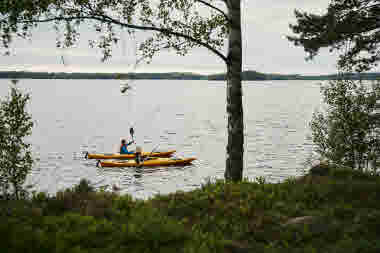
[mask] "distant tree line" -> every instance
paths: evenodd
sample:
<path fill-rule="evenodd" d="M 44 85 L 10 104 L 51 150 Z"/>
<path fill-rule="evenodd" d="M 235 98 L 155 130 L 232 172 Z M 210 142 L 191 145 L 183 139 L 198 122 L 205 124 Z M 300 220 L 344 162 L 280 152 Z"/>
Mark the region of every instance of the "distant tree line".
<path fill-rule="evenodd" d="M 343 75 L 345 80 L 378 80 L 380 77 L 380 73 L 343 73 L 328 75 L 309 75 L 311 76 L 295 74 L 290 75 L 278 74 L 267 74 L 254 71 L 242 71 L 242 80 L 248 81 L 253 80 L 341 80 Z M 208 75 L 207 78 L 209 80 L 225 80 L 225 74 L 216 74 L 212 75 Z"/>
<path fill-rule="evenodd" d="M 207 75 L 203 75 L 194 73 L 177 72 L 159 73 L 78 73 L 56 72 L 39 72 L 17 71 L 0 71 L 0 78 L 13 79 L 131 79 L 142 80 L 142 79 L 149 80 L 209 80 L 222 81 L 227 79 L 225 73 Z M 257 80 L 337 80 L 342 78 L 342 74 L 324 75 L 318 75 L 308 76 L 295 74 L 291 75 L 277 74 L 267 74 L 254 71 L 242 71 L 242 80 L 248 81 Z M 380 73 L 346 73 L 344 75 L 346 80 L 376 80 L 380 78 Z"/>
<path fill-rule="evenodd" d="M 191 73 L 78 73 L 56 72 L 38 72 L 16 71 L 0 71 L 0 78 L 15 79 L 170 79 L 179 80 L 183 79 L 194 80 L 207 79 L 207 76 L 200 75 Z"/>

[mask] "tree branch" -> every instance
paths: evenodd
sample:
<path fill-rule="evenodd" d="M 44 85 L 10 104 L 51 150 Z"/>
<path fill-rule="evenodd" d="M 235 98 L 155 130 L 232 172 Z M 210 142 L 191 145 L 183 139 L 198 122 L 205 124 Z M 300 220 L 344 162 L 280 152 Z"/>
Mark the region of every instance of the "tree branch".
<path fill-rule="evenodd" d="M 344 13 L 341 17 L 341 18 L 345 18 L 350 14 L 353 12 L 355 12 L 359 14 L 359 12 L 364 10 L 365 11 L 371 11 L 372 8 L 376 7 L 380 7 L 380 2 L 379 4 L 367 5 L 364 6 L 356 10 L 351 11 L 351 10 L 346 13 Z"/>
<path fill-rule="evenodd" d="M 209 3 L 208 3 L 203 0 L 195 0 L 195 1 L 205 5 L 217 11 L 222 14 L 229 23 L 231 23 L 231 21 L 227 14 L 225 12 L 218 8 L 214 6 Z"/>
<path fill-rule="evenodd" d="M 133 29 L 149 31 L 153 31 L 160 32 L 167 35 L 171 35 L 183 38 L 193 42 L 208 49 L 218 56 L 228 65 L 228 59 L 223 54 L 213 47 L 207 44 L 188 35 L 173 31 L 169 29 L 155 27 L 153 26 L 143 26 L 123 23 L 108 16 L 102 15 L 96 16 L 87 16 L 65 17 L 55 17 L 46 19 L 42 19 L 26 21 L 20 21 L 20 23 L 45 23 L 55 21 L 61 21 L 84 20 L 96 20 L 102 22 L 111 23 L 125 27 Z"/>
<path fill-rule="evenodd" d="M 228 64 L 228 59 L 220 52 L 216 49 L 209 45 L 188 35 L 173 31 L 169 29 L 161 28 L 150 26 L 141 26 L 122 23 L 119 21 L 112 18 L 108 16 L 101 15 L 102 18 L 107 19 L 103 21 L 109 20 L 109 22 L 122 26 L 135 29 L 144 30 L 148 30 L 155 31 L 176 36 L 177 37 L 181 37 L 191 41 L 208 49 L 218 56 L 227 64 Z"/>

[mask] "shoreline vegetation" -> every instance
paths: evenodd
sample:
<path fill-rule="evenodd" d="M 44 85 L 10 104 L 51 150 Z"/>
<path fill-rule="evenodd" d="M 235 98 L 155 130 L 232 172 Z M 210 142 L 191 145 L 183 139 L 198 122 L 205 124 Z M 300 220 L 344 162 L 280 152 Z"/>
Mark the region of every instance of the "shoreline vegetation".
<path fill-rule="evenodd" d="M 117 191 L 95 190 L 89 181 L 83 180 L 73 188 L 58 192 L 54 197 L 43 193 L 35 193 L 27 200 L 0 200 L 0 234 L 2 241 L 0 247 L 8 252 L 78 252 L 179 252 L 226 252 L 230 253 L 261 252 L 267 253 L 300 252 L 337 252 L 352 253 L 356 252 L 375 253 L 380 251 L 380 176 L 372 173 L 320 164 L 312 168 L 303 176 L 296 178 L 290 178 L 280 183 L 267 183 L 264 178 L 236 183 L 220 181 L 206 183 L 198 189 L 188 192 L 179 191 L 166 195 L 159 195 L 147 200 L 137 200 L 128 195 L 119 195 Z"/>
<path fill-rule="evenodd" d="M 125 80 L 123 79 L 148 80 L 199 80 L 222 81 L 226 80 L 225 77 L 225 73 L 205 75 L 187 72 L 148 73 L 79 73 L 75 72 L 71 73 L 67 72 L 39 72 L 17 71 L 0 71 L 0 78 L 3 79 L 118 79 Z M 282 74 L 267 74 L 254 71 L 242 71 L 242 77 L 243 81 L 266 80 L 334 80 L 342 78 L 342 74 L 324 75 L 302 75 L 294 74 L 290 75 Z M 373 73 L 349 73 L 343 74 L 344 78 L 348 80 L 376 80 L 380 78 L 380 73 L 375 72 Z"/>

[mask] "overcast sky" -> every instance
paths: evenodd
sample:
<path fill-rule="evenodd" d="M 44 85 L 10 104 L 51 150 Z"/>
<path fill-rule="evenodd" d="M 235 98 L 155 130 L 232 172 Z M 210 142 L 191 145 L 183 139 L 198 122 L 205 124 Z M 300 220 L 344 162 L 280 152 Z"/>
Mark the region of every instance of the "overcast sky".
<path fill-rule="evenodd" d="M 294 9 L 309 11 L 315 13 L 324 13 L 330 0 L 242 0 L 243 11 L 242 15 L 243 49 L 243 69 L 269 73 L 296 74 L 329 74 L 335 72 L 337 56 L 324 49 L 313 61 L 305 61 L 306 54 L 302 47 L 295 47 L 286 39 L 286 35 L 292 34 L 289 28 L 289 23 L 295 23 Z M 114 57 L 106 63 L 100 63 L 100 53 L 93 49 L 88 48 L 86 33 L 82 38 L 83 43 L 74 49 L 55 49 L 55 32 L 46 27 L 41 27 L 35 32 L 31 42 L 25 41 L 16 41 L 13 46 L 14 50 L 12 56 L 0 56 L 0 70 L 9 70 L 47 71 L 84 72 L 128 72 L 132 70 L 135 62 L 135 43 L 130 39 L 125 39 L 120 45 L 120 49 L 114 53 Z M 139 64 L 135 71 L 140 72 L 171 72 L 175 71 L 207 73 L 225 72 L 225 65 L 221 60 L 206 50 L 197 49 L 192 51 L 186 56 L 179 56 L 170 52 L 164 52 L 156 56 L 150 64 Z M 62 64 L 62 56 L 66 64 Z"/>

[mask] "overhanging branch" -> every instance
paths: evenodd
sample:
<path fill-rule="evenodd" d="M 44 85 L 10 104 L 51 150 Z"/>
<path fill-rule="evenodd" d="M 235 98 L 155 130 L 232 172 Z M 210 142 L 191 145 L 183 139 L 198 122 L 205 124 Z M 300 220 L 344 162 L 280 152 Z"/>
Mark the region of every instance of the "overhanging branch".
<path fill-rule="evenodd" d="M 188 35 L 170 30 L 170 29 L 161 28 L 152 26 L 145 26 L 130 24 L 123 23 L 119 21 L 108 16 L 102 15 L 96 16 L 87 16 L 65 17 L 56 17 L 45 19 L 32 20 L 28 20 L 20 21 L 20 23 L 46 23 L 54 21 L 62 21 L 85 20 L 95 20 L 107 23 L 111 23 L 125 27 L 138 30 L 153 31 L 160 32 L 164 34 L 171 35 L 183 38 L 193 42 L 208 49 L 218 56 L 228 65 L 228 59 L 223 54 L 213 47 L 206 43 L 196 39 Z"/>
<path fill-rule="evenodd" d="M 211 4 L 206 2 L 203 0 L 195 0 L 195 1 L 203 4 L 217 11 L 222 14 L 229 23 L 231 23 L 231 21 L 227 14 L 223 11 L 215 6 L 211 5 Z"/>
<path fill-rule="evenodd" d="M 209 45 L 188 35 L 173 31 L 169 29 L 161 28 L 150 26 L 144 26 L 134 25 L 122 23 L 119 21 L 107 16 L 101 16 L 110 22 L 122 26 L 135 29 L 143 30 L 147 30 L 161 32 L 161 33 L 173 35 L 177 37 L 181 37 L 191 41 L 208 49 L 218 56 L 227 64 L 228 64 L 228 59 L 220 52 L 216 49 Z"/>

